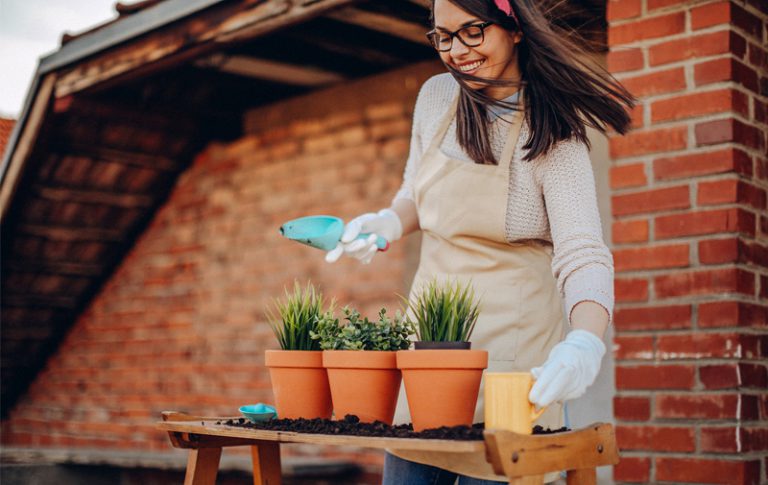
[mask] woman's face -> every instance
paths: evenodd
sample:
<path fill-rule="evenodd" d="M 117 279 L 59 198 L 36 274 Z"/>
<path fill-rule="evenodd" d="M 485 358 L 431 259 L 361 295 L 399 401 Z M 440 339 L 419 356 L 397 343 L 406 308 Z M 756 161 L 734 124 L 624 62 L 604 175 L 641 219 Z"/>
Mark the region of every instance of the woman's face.
<path fill-rule="evenodd" d="M 498 25 L 492 24 L 485 28 L 483 42 L 475 47 L 467 47 L 455 36 L 450 50 L 439 54 L 443 62 L 450 66 L 468 74 L 483 78 L 518 81 L 520 77 L 516 49 L 516 45 L 523 36 L 519 33 L 510 32 Z M 467 25 L 483 23 L 482 19 L 460 8 L 447 0 L 435 0 L 434 7 L 434 18 L 436 30 L 446 33 L 452 33 Z M 488 86 L 484 84 L 471 81 L 467 83 L 471 89 L 485 89 L 487 94 L 497 99 L 501 99 L 514 93 L 518 88 Z"/>

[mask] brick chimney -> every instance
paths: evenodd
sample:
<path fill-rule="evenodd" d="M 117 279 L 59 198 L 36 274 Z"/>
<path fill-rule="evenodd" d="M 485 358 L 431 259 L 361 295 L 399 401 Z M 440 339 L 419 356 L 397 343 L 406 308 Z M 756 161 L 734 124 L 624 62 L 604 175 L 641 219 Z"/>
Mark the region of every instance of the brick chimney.
<path fill-rule="evenodd" d="M 616 268 L 615 358 L 617 395 L 614 402 L 618 440 L 624 458 L 613 474 L 616 482 L 765 483 L 768 445 L 768 413 L 766 355 L 768 344 L 768 242 L 766 137 L 768 82 L 767 34 L 768 4 L 765 0 L 730 1 L 614 0 L 608 2 L 609 69 L 639 98 L 630 135 L 611 138 L 612 230 Z"/>

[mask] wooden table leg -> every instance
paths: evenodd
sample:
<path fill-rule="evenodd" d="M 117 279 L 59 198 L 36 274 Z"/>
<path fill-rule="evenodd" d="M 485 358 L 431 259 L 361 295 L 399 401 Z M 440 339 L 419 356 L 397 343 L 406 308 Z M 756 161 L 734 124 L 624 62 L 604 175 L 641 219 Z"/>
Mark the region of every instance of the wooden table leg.
<path fill-rule="evenodd" d="M 281 470 L 280 447 L 279 442 L 261 441 L 259 444 L 251 446 L 251 450 L 253 465 L 253 469 L 254 485 L 280 485 L 281 481 Z"/>
<path fill-rule="evenodd" d="M 214 485 L 216 480 L 222 448 L 200 448 L 190 450 L 188 460 L 184 485 Z"/>
<path fill-rule="evenodd" d="M 571 470 L 567 471 L 567 485 L 596 485 L 596 468 L 590 468 L 588 469 L 581 469 Z"/>

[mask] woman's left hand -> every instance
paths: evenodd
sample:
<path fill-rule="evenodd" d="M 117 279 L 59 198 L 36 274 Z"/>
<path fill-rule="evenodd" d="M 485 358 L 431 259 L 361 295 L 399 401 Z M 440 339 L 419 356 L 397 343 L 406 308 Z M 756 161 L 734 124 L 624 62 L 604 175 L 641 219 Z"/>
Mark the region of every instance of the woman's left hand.
<path fill-rule="evenodd" d="M 606 351 L 606 347 L 602 340 L 593 333 L 585 330 L 575 329 L 570 332 L 564 340 L 553 347 L 546 361 L 542 366 L 531 369 L 531 373 L 536 380 L 529 394 L 529 401 L 542 408 L 554 402 L 568 400 L 577 398 L 584 394 L 587 388 L 594 383 L 600 368 L 602 358 Z"/>

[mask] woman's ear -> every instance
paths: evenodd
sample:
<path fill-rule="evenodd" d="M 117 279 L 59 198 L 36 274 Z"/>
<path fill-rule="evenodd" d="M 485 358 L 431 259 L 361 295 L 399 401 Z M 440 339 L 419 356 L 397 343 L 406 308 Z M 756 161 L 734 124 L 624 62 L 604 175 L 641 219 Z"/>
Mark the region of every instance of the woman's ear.
<path fill-rule="evenodd" d="M 507 31 L 507 34 L 512 41 L 515 45 L 520 43 L 523 37 L 523 36 L 522 32 L 516 31 L 518 32 L 513 32 Z"/>

